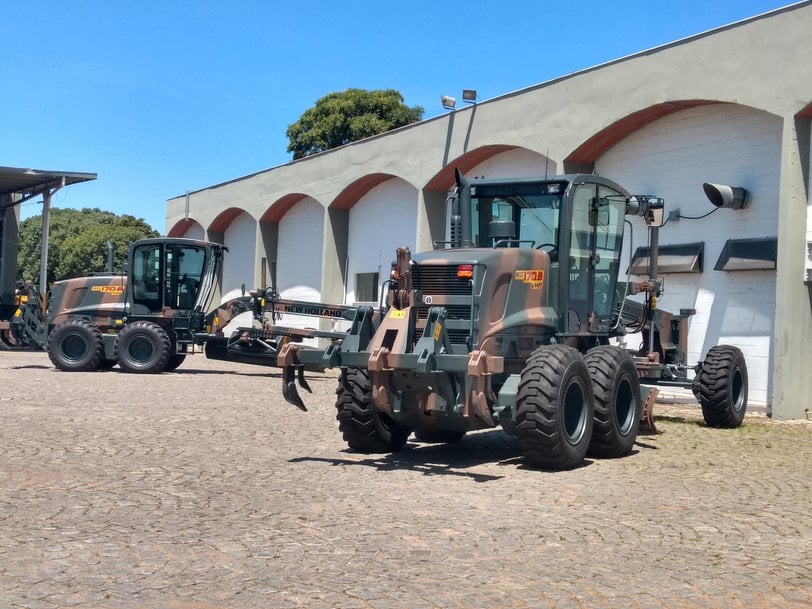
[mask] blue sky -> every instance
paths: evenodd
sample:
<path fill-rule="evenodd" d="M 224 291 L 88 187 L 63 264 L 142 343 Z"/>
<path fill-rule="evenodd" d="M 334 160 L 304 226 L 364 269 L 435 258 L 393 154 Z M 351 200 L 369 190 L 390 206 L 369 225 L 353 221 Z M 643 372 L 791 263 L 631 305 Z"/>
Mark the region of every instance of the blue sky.
<path fill-rule="evenodd" d="M 150 0 L 132 1 L 9 1 L 4 3 L 0 25 L 0 92 L 1 166 L 98 173 L 97 181 L 67 187 L 54 195 L 54 207 L 97 207 L 142 218 L 163 233 L 166 199 L 291 161 L 284 131 L 323 95 L 351 87 L 371 89 L 392 88 L 402 91 L 406 104 L 423 106 L 426 119 L 441 114 L 440 94 L 458 97 L 463 88 L 476 88 L 481 101 L 791 4 L 790 0 L 574 0 L 555 2 L 538 0 L 361 2 L 356 0 L 299 2 Z M 35 202 L 22 206 L 23 217 L 38 214 L 42 206 Z"/>

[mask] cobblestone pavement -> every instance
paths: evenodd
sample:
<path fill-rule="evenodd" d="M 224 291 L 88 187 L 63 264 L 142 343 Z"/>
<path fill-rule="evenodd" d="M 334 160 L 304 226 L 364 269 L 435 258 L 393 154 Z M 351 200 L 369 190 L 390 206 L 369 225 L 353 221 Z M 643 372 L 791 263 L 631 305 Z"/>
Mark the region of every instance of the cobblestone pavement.
<path fill-rule="evenodd" d="M 278 371 L 192 357 L 175 373 L 151 377 L 110 372 L 68 374 L 55 371 L 43 353 L 1 353 L 0 369 L 0 607 L 200 609 L 229 608 L 397 609 L 464 608 L 775 608 L 812 606 L 812 494 L 812 422 L 779 423 L 751 415 L 740 430 L 713 430 L 699 424 L 697 406 L 658 405 L 660 435 L 642 435 L 630 457 L 595 461 L 568 473 L 526 469 L 515 442 L 498 430 L 474 433 L 455 446 L 410 443 L 397 455 L 370 456 L 347 451 L 337 430 L 333 406 L 335 377 L 315 376 L 309 412 L 301 412 L 281 400 Z"/>

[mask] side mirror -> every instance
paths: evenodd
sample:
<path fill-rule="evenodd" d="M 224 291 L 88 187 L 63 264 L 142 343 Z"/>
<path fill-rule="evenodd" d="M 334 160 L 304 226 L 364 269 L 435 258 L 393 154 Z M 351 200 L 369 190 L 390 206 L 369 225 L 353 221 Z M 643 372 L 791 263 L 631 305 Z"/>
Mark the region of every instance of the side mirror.
<path fill-rule="evenodd" d="M 664 203 L 662 199 L 657 200 L 659 201 L 651 202 L 645 216 L 646 224 L 650 227 L 661 227 L 664 222 Z"/>
<path fill-rule="evenodd" d="M 626 214 L 635 215 L 644 217 L 646 224 L 650 227 L 661 227 L 664 222 L 664 199 L 650 195 L 632 195 L 626 199 Z"/>

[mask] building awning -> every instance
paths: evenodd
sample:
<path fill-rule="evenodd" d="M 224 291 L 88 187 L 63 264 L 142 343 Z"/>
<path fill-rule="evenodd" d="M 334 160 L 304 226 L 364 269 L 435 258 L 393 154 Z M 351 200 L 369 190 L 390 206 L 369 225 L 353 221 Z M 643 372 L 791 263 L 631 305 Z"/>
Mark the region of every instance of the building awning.
<path fill-rule="evenodd" d="M 0 167 L 0 207 L 9 207 L 31 199 L 49 191 L 69 185 L 97 179 L 97 173 L 85 173 L 54 171 L 6 167 Z M 15 193 L 20 197 L 6 197 L 2 195 L 14 195 Z"/>
<path fill-rule="evenodd" d="M 703 269 L 703 262 L 704 242 L 664 245 L 659 246 L 657 274 L 681 273 L 701 273 Z M 631 266 L 628 271 L 630 275 L 648 276 L 649 270 L 650 247 L 638 247 L 633 256 Z"/>
<path fill-rule="evenodd" d="M 727 241 L 717 262 L 714 269 L 724 271 L 757 270 L 775 270 L 777 266 L 777 238 L 758 238 L 754 239 L 731 239 Z"/>

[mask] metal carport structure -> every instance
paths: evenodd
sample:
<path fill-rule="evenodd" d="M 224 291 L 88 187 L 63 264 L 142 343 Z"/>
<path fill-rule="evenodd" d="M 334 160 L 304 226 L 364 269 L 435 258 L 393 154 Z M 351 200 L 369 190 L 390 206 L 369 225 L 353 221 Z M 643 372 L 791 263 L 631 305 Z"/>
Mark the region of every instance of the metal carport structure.
<path fill-rule="evenodd" d="M 0 304 L 13 301 L 14 285 L 16 278 L 17 268 L 19 214 L 17 206 L 39 196 L 43 196 L 42 252 L 40 270 L 40 291 L 45 294 L 48 242 L 50 201 L 53 194 L 65 186 L 97 179 L 97 173 L 66 172 L 7 167 L 0 167 Z"/>

